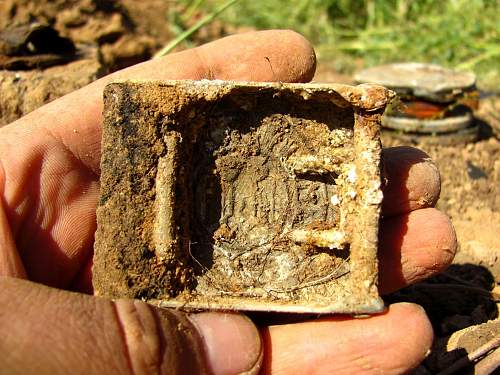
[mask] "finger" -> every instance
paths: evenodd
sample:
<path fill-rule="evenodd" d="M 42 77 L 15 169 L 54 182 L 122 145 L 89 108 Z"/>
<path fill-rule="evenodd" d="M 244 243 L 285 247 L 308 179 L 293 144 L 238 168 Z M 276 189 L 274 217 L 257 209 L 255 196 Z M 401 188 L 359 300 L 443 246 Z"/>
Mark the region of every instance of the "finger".
<path fill-rule="evenodd" d="M 230 374 L 241 372 L 256 373 L 259 369 L 261 357 L 261 343 L 258 330 L 249 319 L 237 314 L 200 314 L 191 320 L 179 311 L 157 309 L 141 301 L 121 300 L 114 303 L 109 300 L 60 291 L 29 282 L 7 278 L 0 278 L 0 303 L 2 310 L 0 317 L 0 329 L 2 336 L 0 343 L 0 367 L 4 373 L 32 373 L 55 374 L 67 373 L 70 368 L 72 373 L 87 374 L 207 374 L 211 373 Z"/>
<path fill-rule="evenodd" d="M 308 41 L 298 33 L 287 30 L 277 30 L 242 34 L 218 40 L 200 47 L 199 51 L 195 50 L 207 67 L 203 73 L 203 78 L 207 78 L 207 70 L 213 77 L 228 80 L 300 82 L 308 82 L 313 78 L 316 63 L 314 50 Z M 224 52 L 229 46 L 237 46 L 232 53 Z"/>
<path fill-rule="evenodd" d="M 379 288 L 381 293 L 388 293 L 410 284 L 423 280 L 444 270 L 452 261 L 457 248 L 457 241 L 454 229 L 448 217 L 436 209 L 432 208 L 418 210 L 382 221 L 379 238 Z"/>
<path fill-rule="evenodd" d="M 0 276 L 6 276 L 22 278 L 26 278 L 26 273 L 21 260 L 18 254 L 9 223 L 5 213 L 3 199 L 3 193 L 5 182 L 5 177 L 2 165 L 0 163 Z"/>
<path fill-rule="evenodd" d="M 388 217 L 410 212 L 419 208 L 432 207 L 436 204 L 440 193 L 440 177 L 439 172 L 436 166 L 427 154 L 422 151 L 412 147 L 403 146 L 384 149 L 382 153 L 383 167 L 383 179 L 387 182 L 383 189 L 384 197 L 382 205 L 382 212 L 384 217 Z"/>
<path fill-rule="evenodd" d="M 6 276 L 22 278 L 26 278 L 26 273 L 22 262 L 18 254 L 8 221 L 4 211 L 2 200 L 0 195 L 0 276 Z"/>
<path fill-rule="evenodd" d="M 431 325 L 421 306 L 403 303 L 390 306 L 386 313 L 363 319 L 351 319 L 343 317 L 332 317 L 304 323 L 269 327 L 263 330 L 264 348 L 264 357 L 263 374 L 273 373 L 314 374 L 363 374 L 367 373 L 400 374 L 408 372 L 422 361 L 431 345 L 433 336 Z"/>
<path fill-rule="evenodd" d="M 95 211 L 99 190 L 98 182 L 101 132 L 102 90 L 106 82 L 118 78 L 157 79 L 197 79 L 202 78 L 301 81 L 310 79 L 314 73 L 315 65 L 314 52 L 308 42 L 300 35 L 290 31 L 270 31 L 236 35 L 195 49 L 174 54 L 138 65 L 104 78 L 82 89 L 53 102 L 35 111 L 12 124 L 0 130 L 0 161 L 3 165 L 8 179 L 4 196 L 6 213 L 20 254 L 31 279 L 55 286 L 67 287 L 87 260 L 91 251 L 95 229 Z"/>
<path fill-rule="evenodd" d="M 259 373 L 263 358 L 263 345 L 258 331 L 250 319 L 242 315 L 213 313 L 212 312 L 191 315 L 191 320 L 199 330 L 202 337 L 205 351 L 209 360 L 209 367 L 212 374 L 243 374 L 250 375 Z"/>
<path fill-rule="evenodd" d="M 149 61 L 115 73 L 101 79 L 77 91 L 47 105 L 24 118 L 21 122 L 35 124 L 58 139 L 74 155 L 86 166 L 96 173 L 99 171 L 102 109 L 102 92 L 105 84 L 115 79 L 131 78 L 136 79 L 209 79 L 267 81 L 302 82 L 311 80 L 315 71 L 315 56 L 314 51 L 306 39 L 293 31 L 274 30 L 240 34 L 224 38 L 200 47 L 173 54 L 160 59 Z"/>

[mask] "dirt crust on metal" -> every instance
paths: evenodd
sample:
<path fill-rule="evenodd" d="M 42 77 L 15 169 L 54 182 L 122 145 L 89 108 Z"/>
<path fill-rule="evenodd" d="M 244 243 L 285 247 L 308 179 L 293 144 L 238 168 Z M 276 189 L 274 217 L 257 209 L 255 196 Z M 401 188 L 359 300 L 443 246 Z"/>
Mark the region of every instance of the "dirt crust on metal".
<path fill-rule="evenodd" d="M 115 298 L 141 298 L 160 306 L 190 309 L 215 309 L 326 313 L 366 313 L 379 311 L 384 307 L 377 290 L 377 238 L 379 213 L 382 196 L 379 168 L 380 156 L 379 130 L 381 113 L 394 94 L 381 86 L 371 85 L 348 86 L 340 85 L 204 81 L 126 82 L 111 83 L 105 88 L 101 170 L 101 196 L 98 208 L 93 277 L 96 294 Z"/>

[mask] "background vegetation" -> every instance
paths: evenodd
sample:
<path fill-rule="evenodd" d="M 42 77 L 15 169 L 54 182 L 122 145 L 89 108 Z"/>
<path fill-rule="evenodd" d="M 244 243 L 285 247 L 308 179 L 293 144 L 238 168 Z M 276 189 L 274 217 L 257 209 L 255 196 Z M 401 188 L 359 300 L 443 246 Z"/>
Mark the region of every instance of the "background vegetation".
<path fill-rule="evenodd" d="M 315 46 L 321 64 L 330 64 L 337 72 L 350 73 L 359 68 L 394 61 L 412 61 L 431 62 L 458 69 L 475 71 L 479 76 L 481 84 L 490 90 L 498 91 L 500 80 L 498 69 L 500 65 L 500 1 L 496 0 L 322 0 L 237 0 L 227 1 L 205 0 L 179 0 L 178 5 L 169 15 L 173 29 L 183 43 L 195 43 L 207 33 L 206 29 L 218 25 L 224 25 L 221 30 L 284 28 L 294 29 L 307 37 Z M 195 33 L 181 34 L 208 15 L 208 21 Z M 224 12 L 217 12 L 226 5 Z"/>

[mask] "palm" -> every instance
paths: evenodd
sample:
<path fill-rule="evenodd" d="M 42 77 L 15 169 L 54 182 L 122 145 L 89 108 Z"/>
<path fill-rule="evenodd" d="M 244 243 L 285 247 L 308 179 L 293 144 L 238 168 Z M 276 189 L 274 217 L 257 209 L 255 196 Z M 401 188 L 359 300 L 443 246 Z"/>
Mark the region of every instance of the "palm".
<path fill-rule="evenodd" d="M 41 132 L 35 130 L 31 136 L 40 145 L 8 145 L 2 161 L 8 178 L 5 191 L 6 211 L 11 224 L 12 233 L 16 241 L 18 250 L 30 279 L 52 286 L 67 288 L 90 258 L 95 227 L 95 209 L 98 192 L 98 177 L 78 161 L 76 157 Z M 30 165 L 29 169 L 18 167 L 18 165 Z"/>

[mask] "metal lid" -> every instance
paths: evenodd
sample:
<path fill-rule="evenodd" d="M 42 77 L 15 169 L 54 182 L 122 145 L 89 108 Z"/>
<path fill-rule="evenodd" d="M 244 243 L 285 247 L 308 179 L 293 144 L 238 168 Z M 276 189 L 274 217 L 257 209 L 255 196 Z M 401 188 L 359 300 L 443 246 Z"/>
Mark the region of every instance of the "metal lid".
<path fill-rule="evenodd" d="M 393 89 L 400 94 L 409 94 L 417 97 L 440 102 L 450 101 L 454 99 L 465 91 L 474 87 L 476 82 L 476 78 L 474 74 L 470 72 L 460 72 L 445 68 L 438 65 L 418 63 L 396 63 L 371 68 L 361 71 L 355 75 L 355 80 L 360 83 L 376 83 L 387 87 Z"/>
<path fill-rule="evenodd" d="M 385 115 L 382 119 L 382 124 L 384 127 L 394 129 L 403 132 L 413 132 L 425 134 L 434 134 L 451 132 L 466 128 L 473 122 L 473 117 L 471 113 L 467 112 L 467 113 L 455 116 L 447 117 L 439 119 L 422 119 L 406 117 L 401 117 Z"/>
<path fill-rule="evenodd" d="M 386 131 L 385 134 L 391 137 L 405 142 L 409 142 L 416 145 L 421 144 L 446 146 L 461 145 L 476 141 L 478 138 L 480 129 L 478 124 L 472 124 L 469 126 L 459 130 L 450 132 L 433 134 L 413 133 L 409 133 L 397 131 Z"/>

